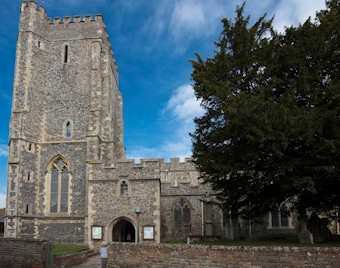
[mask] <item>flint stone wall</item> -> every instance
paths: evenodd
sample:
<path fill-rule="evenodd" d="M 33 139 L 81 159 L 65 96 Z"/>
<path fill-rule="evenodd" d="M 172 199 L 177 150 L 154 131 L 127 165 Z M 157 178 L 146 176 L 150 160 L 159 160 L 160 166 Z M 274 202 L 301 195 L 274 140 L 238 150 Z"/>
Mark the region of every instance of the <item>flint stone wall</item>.
<path fill-rule="evenodd" d="M 192 245 L 146 244 L 141 244 L 137 245 L 133 244 L 112 243 L 109 247 L 108 263 L 108 267 L 113 268 L 118 268 L 122 267 L 126 268 L 139 267 L 137 268 L 168 267 L 177 268 L 181 267 L 210 268 L 217 267 L 240 268 L 280 268 L 284 267 L 295 268 L 301 267 L 318 268 L 322 267 L 333 268 L 340 268 L 340 248 L 327 248 L 283 247 L 249 247 L 203 246 Z"/>

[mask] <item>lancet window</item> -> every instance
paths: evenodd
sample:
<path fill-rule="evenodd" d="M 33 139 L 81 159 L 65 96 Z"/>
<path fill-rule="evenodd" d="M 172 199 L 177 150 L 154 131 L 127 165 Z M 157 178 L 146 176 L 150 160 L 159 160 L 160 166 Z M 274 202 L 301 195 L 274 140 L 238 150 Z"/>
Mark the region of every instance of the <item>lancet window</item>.
<path fill-rule="evenodd" d="M 128 195 L 128 184 L 124 181 L 123 181 L 120 186 L 120 194 L 121 196 L 125 196 Z"/>

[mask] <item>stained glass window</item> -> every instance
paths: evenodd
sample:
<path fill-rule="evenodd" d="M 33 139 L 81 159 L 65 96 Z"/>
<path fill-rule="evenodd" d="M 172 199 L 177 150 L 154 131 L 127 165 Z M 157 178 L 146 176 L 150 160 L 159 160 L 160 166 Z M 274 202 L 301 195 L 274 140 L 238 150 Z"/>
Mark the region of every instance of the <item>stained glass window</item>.
<path fill-rule="evenodd" d="M 176 206 L 174 212 L 174 218 L 175 224 L 177 227 L 181 226 L 182 222 L 182 208 L 180 206 Z"/>
<path fill-rule="evenodd" d="M 182 197 L 177 203 L 174 209 L 174 220 L 175 226 L 179 227 L 183 227 L 183 225 L 190 225 L 191 219 L 191 212 L 190 207 L 187 202 Z"/>
<path fill-rule="evenodd" d="M 281 218 L 281 227 L 288 227 L 289 225 L 289 221 L 288 216 L 289 218 L 289 213 L 286 207 L 284 207 L 280 210 L 281 216 L 280 214 Z"/>
<path fill-rule="evenodd" d="M 61 194 L 60 211 L 63 212 L 67 212 L 68 210 L 68 196 L 69 180 L 69 176 L 68 172 L 66 168 L 64 168 L 61 175 Z"/>
<path fill-rule="evenodd" d="M 289 213 L 288 209 L 284 206 L 280 207 L 282 208 L 274 208 L 271 212 L 271 223 L 272 227 L 289 227 Z"/>
<path fill-rule="evenodd" d="M 54 166 L 52 170 L 51 183 L 51 191 L 50 204 L 50 208 L 51 212 L 58 212 L 58 188 L 59 182 L 58 175 L 58 171 Z"/>
<path fill-rule="evenodd" d="M 69 184 L 70 177 L 69 171 L 64 161 L 60 158 L 57 158 L 52 165 L 50 189 L 50 213 L 68 213 L 68 206 Z"/>
<path fill-rule="evenodd" d="M 183 221 L 185 224 L 189 224 L 191 219 L 190 210 L 190 208 L 186 205 L 183 209 Z"/>

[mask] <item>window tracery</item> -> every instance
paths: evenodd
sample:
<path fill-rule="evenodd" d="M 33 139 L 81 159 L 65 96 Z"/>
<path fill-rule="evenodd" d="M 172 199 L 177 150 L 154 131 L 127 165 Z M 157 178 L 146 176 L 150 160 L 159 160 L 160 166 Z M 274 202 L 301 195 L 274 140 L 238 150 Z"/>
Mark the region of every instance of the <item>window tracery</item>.
<path fill-rule="evenodd" d="M 191 222 L 191 210 L 189 205 L 187 201 L 185 201 L 182 197 L 177 203 L 174 208 L 174 220 L 175 226 L 179 228 L 183 226 L 189 226 Z"/>
<path fill-rule="evenodd" d="M 69 194 L 70 174 L 69 169 L 67 165 L 62 158 L 57 158 L 52 164 L 51 169 L 50 192 L 50 213 L 67 213 L 69 208 L 68 200 L 69 198 Z"/>
<path fill-rule="evenodd" d="M 289 212 L 288 208 L 284 205 L 280 206 L 273 209 L 272 209 L 270 213 L 271 227 L 276 228 L 286 228 L 290 227 L 289 220 L 290 213 Z"/>

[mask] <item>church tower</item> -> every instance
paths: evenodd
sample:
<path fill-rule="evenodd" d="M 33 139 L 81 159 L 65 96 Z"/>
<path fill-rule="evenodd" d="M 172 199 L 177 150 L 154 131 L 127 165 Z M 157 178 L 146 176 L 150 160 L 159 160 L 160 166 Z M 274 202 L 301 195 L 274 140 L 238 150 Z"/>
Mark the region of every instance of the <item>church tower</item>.
<path fill-rule="evenodd" d="M 5 237 L 23 237 L 82 243 L 88 240 L 87 220 L 88 206 L 88 182 L 91 171 L 99 164 L 112 169 L 118 160 L 125 159 L 123 140 L 122 97 L 118 87 L 118 71 L 102 15 L 80 17 L 78 16 L 49 19 L 44 8 L 33 1 L 25 1 L 21 4 L 19 31 L 17 43 L 12 109 L 10 125 Z"/>

